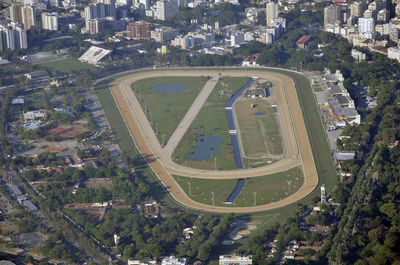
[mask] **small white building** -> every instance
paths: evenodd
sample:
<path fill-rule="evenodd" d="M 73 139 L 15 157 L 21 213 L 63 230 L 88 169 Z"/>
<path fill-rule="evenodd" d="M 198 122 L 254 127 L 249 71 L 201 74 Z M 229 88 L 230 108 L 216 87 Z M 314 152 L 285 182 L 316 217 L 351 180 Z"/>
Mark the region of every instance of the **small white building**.
<path fill-rule="evenodd" d="M 160 264 L 165 265 L 186 265 L 186 258 L 175 258 L 174 256 L 170 256 L 170 257 L 163 258 L 162 263 Z"/>
<path fill-rule="evenodd" d="M 362 52 L 355 49 L 352 49 L 351 52 L 351 56 L 358 62 L 365 61 L 366 59 L 366 54 Z"/>
<path fill-rule="evenodd" d="M 398 60 L 396 61 L 400 62 L 400 51 L 399 47 L 389 47 L 388 50 L 388 58 L 391 59 Z"/>
<path fill-rule="evenodd" d="M 247 256 L 237 255 L 239 254 L 236 254 L 232 255 L 223 255 L 219 256 L 219 265 L 229 265 L 233 264 L 242 265 L 251 265 L 252 263 L 252 257 L 251 255 Z"/>
<path fill-rule="evenodd" d="M 33 121 L 44 118 L 46 117 L 46 113 L 45 110 L 36 110 L 34 111 L 28 111 L 23 113 L 23 115 L 25 123 L 31 121 Z"/>

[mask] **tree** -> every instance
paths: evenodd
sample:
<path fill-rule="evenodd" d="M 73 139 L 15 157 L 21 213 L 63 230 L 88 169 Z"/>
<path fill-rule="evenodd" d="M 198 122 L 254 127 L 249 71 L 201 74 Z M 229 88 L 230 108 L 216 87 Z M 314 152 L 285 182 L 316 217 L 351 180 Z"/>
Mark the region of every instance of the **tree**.
<path fill-rule="evenodd" d="M 206 242 L 200 246 L 198 253 L 197 258 L 202 261 L 207 261 L 209 258 L 211 254 L 212 245 L 211 242 L 208 241 Z"/>
<path fill-rule="evenodd" d="M 134 247 L 132 245 L 128 245 L 124 248 L 123 253 L 124 258 L 128 259 L 133 256 L 134 252 Z"/>

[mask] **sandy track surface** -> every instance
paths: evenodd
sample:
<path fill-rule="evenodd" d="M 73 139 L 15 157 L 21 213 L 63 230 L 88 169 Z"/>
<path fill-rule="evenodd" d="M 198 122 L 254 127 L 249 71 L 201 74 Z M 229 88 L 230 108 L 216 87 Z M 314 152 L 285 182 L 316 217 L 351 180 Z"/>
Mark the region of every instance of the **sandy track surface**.
<path fill-rule="evenodd" d="M 318 183 L 318 177 L 314 161 L 294 83 L 289 77 L 279 74 L 263 71 L 231 71 L 227 70 L 219 72 L 194 70 L 188 68 L 188 70 L 170 70 L 139 73 L 120 78 L 111 83 L 110 88 L 112 94 L 127 127 L 139 151 L 145 159 L 155 174 L 177 202 L 190 208 L 212 212 L 235 212 L 240 213 L 270 210 L 288 205 L 301 199 L 311 193 Z M 250 169 L 222 171 L 203 170 L 183 167 L 174 163 L 162 149 L 141 107 L 130 86 L 134 82 L 140 79 L 163 76 L 189 76 L 244 76 L 265 78 L 271 80 L 276 88 L 277 100 L 281 117 L 281 123 L 287 150 L 286 156 L 280 161 L 270 165 L 258 168 Z M 286 198 L 277 202 L 264 205 L 247 207 L 225 207 L 211 206 L 194 201 L 187 196 L 179 185 L 174 180 L 171 174 L 194 177 L 194 178 L 225 179 L 262 176 L 290 169 L 299 165 L 303 166 L 305 179 L 303 185 L 297 192 Z"/>

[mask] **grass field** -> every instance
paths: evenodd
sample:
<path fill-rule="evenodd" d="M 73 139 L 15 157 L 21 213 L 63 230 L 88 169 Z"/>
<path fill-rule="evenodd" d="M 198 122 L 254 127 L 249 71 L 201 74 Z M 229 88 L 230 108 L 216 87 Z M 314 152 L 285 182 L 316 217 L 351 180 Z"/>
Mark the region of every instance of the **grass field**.
<path fill-rule="evenodd" d="M 289 196 L 287 181 L 291 181 L 291 188 L 290 193 L 292 194 L 300 188 L 304 179 L 301 169 L 297 167 L 290 170 L 269 175 L 245 179 L 245 185 L 242 191 L 236 200 L 234 206 L 254 206 L 254 192 L 256 192 L 256 199 L 257 205 L 267 204 L 272 202 L 277 201 Z M 236 185 L 237 180 L 219 180 L 195 179 L 188 177 L 174 176 L 175 180 L 179 183 L 189 197 L 196 201 L 207 204 L 212 205 L 212 192 L 214 192 L 214 201 L 215 205 L 220 206 L 232 207 L 232 205 L 225 205 L 224 202 L 231 193 Z"/>
<path fill-rule="evenodd" d="M 143 79 L 136 82 L 132 85 L 134 91 L 153 128 L 156 133 L 159 140 L 162 145 L 166 143 L 176 128 L 207 81 L 207 77 L 175 77 L 164 77 Z M 152 91 L 151 88 L 161 85 L 166 85 L 169 84 L 185 84 L 188 86 L 179 93 L 171 93 L 167 95 L 163 95 L 162 93 Z"/>
<path fill-rule="evenodd" d="M 206 161 L 194 161 L 186 159 L 186 155 L 192 153 L 196 144 L 196 136 L 205 135 L 215 135 L 223 138 L 224 142 L 217 147 L 222 151 L 216 155 L 216 159 L 217 169 L 236 169 L 231 141 L 229 134 L 228 124 L 224 108 L 226 103 L 232 95 L 244 85 L 248 81 L 248 77 L 225 77 L 220 79 L 218 83 L 186 133 L 179 144 L 174 153 L 174 155 L 177 159 L 177 163 L 186 164 L 191 167 L 198 168 L 211 169 L 215 169 L 214 158 Z"/>
<path fill-rule="evenodd" d="M 86 63 L 83 63 L 75 59 L 65 59 L 63 60 L 45 63 L 40 64 L 40 66 L 45 68 L 50 71 L 56 70 L 57 71 L 65 73 L 70 73 L 74 71 L 79 71 L 92 69 L 95 67 L 91 65 Z"/>
<path fill-rule="evenodd" d="M 251 99 L 247 100 L 243 100 L 235 102 L 235 111 L 240 130 L 240 136 L 243 146 L 245 156 L 252 158 L 264 158 L 281 156 L 283 153 L 283 148 L 281 131 L 277 117 L 277 112 L 276 108 L 267 106 L 267 101 L 263 99 Z M 256 115 L 256 113 L 264 113 L 264 115 Z M 256 107 L 251 108 L 251 104 Z"/>

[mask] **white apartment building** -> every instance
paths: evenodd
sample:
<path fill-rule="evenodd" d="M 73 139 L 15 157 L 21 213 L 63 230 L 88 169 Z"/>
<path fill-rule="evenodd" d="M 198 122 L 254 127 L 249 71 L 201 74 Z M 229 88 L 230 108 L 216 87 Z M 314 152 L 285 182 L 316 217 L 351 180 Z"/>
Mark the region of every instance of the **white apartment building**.
<path fill-rule="evenodd" d="M 277 18 L 279 15 L 278 4 L 272 3 L 274 2 L 270 2 L 266 4 L 266 22 L 267 26 L 270 26 L 272 24 L 272 20 Z"/>
<path fill-rule="evenodd" d="M 4 49 L 8 48 L 11 50 L 20 49 L 24 49 L 28 48 L 26 30 L 15 23 L 11 23 L 7 26 L 4 26 L 0 25 L 0 50 L 4 50 Z"/>
<path fill-rule="evenodd" d="M 179 12 L 178 7 L 178 1 L 176 0 L 161 0 L 157 1 L 157 6 L 155 14 L 155 18 L 159 19 L 164 21 L 175 15 Z"/>
<path fill-rule="evenodd" d="M 358 29 L 359 33 L 367 33 L 374 32 L 375 30 L 375 23 L 373 18 L 359 18 L 358 23 Z"/>
<path fill-rule="evenodd" d="M 57 31 L 58 29 L 58 14 L 54 12 L 55 13 L 50 13 L 44 12 L 41 14 L 42 24 L 42 28 L 46 30 Z"/>
<path fill-rule="evenodd" d="M 391 47 L 389 48 L 388 49 L 388 58 L 391 59 L 398 60 L 396 61 L 400 62 L 400 51 L 399 47 Z"/>

